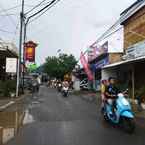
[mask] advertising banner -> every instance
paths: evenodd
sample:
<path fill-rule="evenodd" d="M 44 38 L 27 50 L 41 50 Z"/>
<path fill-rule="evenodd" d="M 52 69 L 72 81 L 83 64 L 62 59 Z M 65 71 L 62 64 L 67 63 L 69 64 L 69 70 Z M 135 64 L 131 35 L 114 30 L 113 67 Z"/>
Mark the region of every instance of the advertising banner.
<path fill-rule="evenodd" d="M 97 69 L 101 68 L 106 65 L 109 64 L 109 58 L 107 57 L 103 59 L 97 62 L 96 61 L 95 68 Z"/>
<path fill-rule="evenodd" d="M 34 62 L 35 62 L 35 49 L 37 45 L 37 44 L 32 41 L 30 41 L 24 44 L 25 61 Z"/>
<path fill-rule="evenodd" d="M 108 42 L 108 53 L 123 53 L 124 41 L 124 30 L 122 26 L 119 26 L 121 27 L 116 30 L 112 31 L 112 32 L 111 34 L 107 34 L 109 35 L 105 37 L 107 38 L 105 38 L 99 42 L 98 42 L 97 46 L 98 45 L 102 46 L 105 42 Z"/>
<path fill-rule="evenodd" d="M 108 53 L 108 41 L 105 42 L 101 45 L 97 45 L 95 44 L 91 46 L 90 47 L 90 51 L 88 51 L 88 60 L 89 62 L 100 56 L 100 55 Z"/>
<path fill-rule="evenodd" d="M 122 26 L 117 27 L 114 31 L 112 31 L 106 35 L 106 37 L 98 42 L 93 43 L 89 48 L 88 51 L 88 60 L 89 62 L 93 60 L 101 55 L 105 53 L 123 53 L 124 41 L 124 30 Z"/>
<path fill-rule="evenodd" d="M 90 81 L 93 80 L 93 75 L 89 67 L 88 62 L 85 57 L 83 53 L 81 52 L 80 60 L 82 65 L 83 65 L 83 67 L 88 77 L 88 78 Z"/>
<path fill-rule="evenodd" d="M 6 58 L 6 72 L 9 73 L 16 73 L 17 69 L 17 59 L 15 58 Z"/>

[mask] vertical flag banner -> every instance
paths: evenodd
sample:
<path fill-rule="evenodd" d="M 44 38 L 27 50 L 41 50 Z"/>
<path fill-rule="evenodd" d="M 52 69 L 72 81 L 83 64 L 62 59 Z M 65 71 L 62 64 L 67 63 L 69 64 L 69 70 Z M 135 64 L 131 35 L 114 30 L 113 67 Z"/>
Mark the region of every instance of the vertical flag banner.
<path fill-rule="evenodd" d="M 82 51 L 81 54 L 80 59 L 82 66 L 83 64 L 83 67 L 88 77 L 88 78 L 90 81 L 93 80 L 93 75 L 89 67 L 88 62 L 85 57 Z"/>
<path fill-rule="evenodd" d="M 34 62 L 35 62 L 35 49 L 37 45 L 37 44 L 32 41 L 28 41 L 28 42 L 24 44 L 24 51 L 25 57 L 25 61 Z"/>

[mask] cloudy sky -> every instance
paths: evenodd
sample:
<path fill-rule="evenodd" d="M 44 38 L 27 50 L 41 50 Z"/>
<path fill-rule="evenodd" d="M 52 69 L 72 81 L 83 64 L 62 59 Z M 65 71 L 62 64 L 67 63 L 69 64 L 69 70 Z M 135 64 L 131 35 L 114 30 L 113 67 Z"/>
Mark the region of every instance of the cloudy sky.
<path fill-rule="evenodd" d="M 42 16 L 36 20 L 29 24 L 27 36 L 29 40 L 33 40 L 39 43 L 36 53 L 36 59 L 38 64 L 42 64 L 47 56 L 57 55 L 57 50 L 60 49 L 64 53 L 72 53 L 78 58 L 80 54 L 81 50 L 86 50 L 87 46 L 91 45 L 99 36 L 119 18 L 120 13 L 136 0 L 121 0 L 123 1 L 115 0 L 73 0 L 61 0 L 56 6 L 52 8 L 48 11 Z M 19 16 L 21 0 L 0 0 L 0 19 L 1 17 L 0 26 L 0 39 L 3 39 L 5 41 L 14 41 L 18 46 L 19 34 Z M 42 0 L 25 0 L 25 12 L 26 12 Z M 8 10 L 7 9 L 17 6 L 15 8 Z"/>

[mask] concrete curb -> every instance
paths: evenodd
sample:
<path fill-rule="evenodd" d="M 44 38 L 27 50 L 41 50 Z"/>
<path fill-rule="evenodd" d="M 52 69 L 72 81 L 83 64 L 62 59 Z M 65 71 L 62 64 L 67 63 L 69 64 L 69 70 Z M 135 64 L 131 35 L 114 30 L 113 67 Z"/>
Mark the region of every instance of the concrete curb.
<path fill-rule="evenodd" d="M 21 96 L 17 98 L 16 98 L 13 100 L 12 100 L 5 104 L 1 106 L 0 107 L 0 111 L 2 111 L 6 109 L 12 105 L 25 98 L 26 95 L 29 95 L 27 94 Z"/>
<path fill-rule="evenodd" d="M 0 111 L 2 111 L 12 105 L 15 104 L 15 101 L 9 101 L 9 102 L 1 106 L 0 107 Z"/>

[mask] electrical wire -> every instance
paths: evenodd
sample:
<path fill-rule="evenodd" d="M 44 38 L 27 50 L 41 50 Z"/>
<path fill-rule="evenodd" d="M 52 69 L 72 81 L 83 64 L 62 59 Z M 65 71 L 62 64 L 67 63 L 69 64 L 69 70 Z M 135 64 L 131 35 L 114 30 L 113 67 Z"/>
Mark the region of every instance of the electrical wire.
<path fill-rule="evenodd" d="M 17 13 L 10 13 L 8 14 L 0 14 L 1 17 L 11 16 L 15 16 L 19 14 Z"/>
<path fill-rule="evenodd" d="M 7 16 L 8 18 L 9 16 L 9 19 L 14 26 L 16 26 L 16 24 L 12 17 L 10 16 L 12 15 L 8 15 L 6 10 L 1 6 L 3 5 L 0 5 L 0 6 L 2 10 Z"/>
<path fill-rule="evenodd" d="M 32 20 L 31 19 L 30 23 L 36 20 L 40 17 L 50 9 L 57 4 L 60 0 L 57 0 L 56 2 L 49 7 L 43 12 Z"/>
<path fill-rule="evenodd" d="M 18 23 L 15 30 L 14 35 L 12 39 L 12 43 L 14 41 L 17 34 L 17 32 L 19 28 L 19 21 Z"/>
<path fill-rule="evenodd" d="M 28 17 L 27 21 L 28 23 L 30 19 L 35 16 L 42 12 L 54 3 L 55 3 L 56 0 L 52 0 L 49 4 L 44 7 L 35 13 Z"/>
<path fill-rule="evenodd" d="M 40 10 L 41 10 L 36 13 L 30 16 L 30 17 L 28 17 L 27 21 L 26 21 L 26 23 L 25 23 L 27 25 L 28 23 L 30 23 L 36 20 L 36 19 L 38 19 L 40 16 L 43 15 L 46 11 L 48 11 L 48 10 L 59 2 L 60 0 L 54 0 L 49 3 L 49 5 L 46 6 L 47 6 Z M 45 8 L 46 10 L 37 17 L 36 18 L 29 22 L 30 18 L 31 18 L 36 15 L 39 14 L 41 11 L 43 11 Z M 47 7 L 48 7 L 48 8 Z M 47 9 L 46 8 L 47 8 Z M 26 37 L 27 37 L 27 36 Z"/>
<path fill-rule="evenodd" d="M 36 5 L 25 4 L 25 6 L 30 7 L 34 7 Z M 41 4 L 41 6 L 48 4 L 50 2 L 46 2 L 46 3 Z"/>
<path fill-rule="evenodd" d="M 0 28 L 0 31 L 5 33 L 14 34 L 14 32 L 11 32 Z"/>
<path fill-rule="evenodd" d="M 31 12 L 38 7 L 42 5 L 41 4 L 45 2 L 47 0 L 42 0 L 42 1 L 31 9 L 27 12 L 25 13 L 26 15 Z"/>
<path fill-rule="evenodd" d="M 19 7 L 21 7 L 21 5 L 16 5 L 16 6 L 6 9 L 0 11 L 0 13 L 4 13 L 10 10 L 13 10 Z"/>

